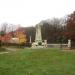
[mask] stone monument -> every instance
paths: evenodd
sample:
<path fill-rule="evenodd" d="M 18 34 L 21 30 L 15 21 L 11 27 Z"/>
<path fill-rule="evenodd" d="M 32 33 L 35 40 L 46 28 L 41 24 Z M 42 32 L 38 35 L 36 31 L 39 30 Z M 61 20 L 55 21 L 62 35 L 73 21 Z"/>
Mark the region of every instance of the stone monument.
<path fill-rule="evenodd" d="M 71 41 L 72 40 L 68 39 L 68 48 L 71 49 Z"/>
<path fill-rule="evenodd" d="M 32 43 L 32 48 L 42 48 L 47 47 L 47 43 L 46 39 L 43 43 L 41 32 L 41 27 L 39 23 L 37 26 L 36 24 L 36 33 L 35 38 L 35 42 Z"/>
<path fill-rule="evenodd" d="M 35 42 L 42 42 L 42 38 L 41 31 L 41 26 L 39 25 L 36 26 L 36 31 Z"/>

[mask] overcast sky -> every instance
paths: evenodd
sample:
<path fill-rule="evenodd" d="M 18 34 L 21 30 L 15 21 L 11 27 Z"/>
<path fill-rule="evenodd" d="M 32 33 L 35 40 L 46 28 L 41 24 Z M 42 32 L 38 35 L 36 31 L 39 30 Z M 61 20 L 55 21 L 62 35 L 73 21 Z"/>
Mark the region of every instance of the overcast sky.
<path fill-rule="evenodd" d="M 59 17 L 64 17 L 64 16 L 69 14 L 73 12 L 75 9 L 75 0 L 0 0 L 0 26 L 1 24 L 1 23 L 5 22 L 10 23 L 17 25 L 17 24 L 21 24 L 21 26 L 25 26 L 25 27 L 29 26 L 33 26 L 35 25 L 42 20 L 48 19 L 54 17 L 61 18 Z"/>

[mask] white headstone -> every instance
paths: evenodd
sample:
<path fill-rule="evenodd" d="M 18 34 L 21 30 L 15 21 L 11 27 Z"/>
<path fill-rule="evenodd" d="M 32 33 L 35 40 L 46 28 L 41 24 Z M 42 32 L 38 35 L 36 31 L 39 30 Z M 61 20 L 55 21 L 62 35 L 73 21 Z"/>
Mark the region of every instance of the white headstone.
<path fill-rule="evenodd" d="M 71 41 L 72 40 L 68 39 L 68 47 L 71 48 Z"/>
<path fill-rule="evenodd" d="M 45 46 L 46 48 L 47 46 L 47 40 L 44 40 Z"/>

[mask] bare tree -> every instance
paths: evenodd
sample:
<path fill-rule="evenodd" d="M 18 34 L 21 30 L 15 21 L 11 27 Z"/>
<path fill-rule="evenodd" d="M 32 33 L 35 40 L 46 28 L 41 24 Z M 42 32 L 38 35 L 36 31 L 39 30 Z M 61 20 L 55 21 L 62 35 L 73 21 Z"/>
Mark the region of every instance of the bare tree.
<path fill-rule="evenodd" d="M 7 23 L 3 23 L 1 26 L 1 33 L 2 31 L 5 35 L 6 33 L 6 32 L 8 24 Z"/>

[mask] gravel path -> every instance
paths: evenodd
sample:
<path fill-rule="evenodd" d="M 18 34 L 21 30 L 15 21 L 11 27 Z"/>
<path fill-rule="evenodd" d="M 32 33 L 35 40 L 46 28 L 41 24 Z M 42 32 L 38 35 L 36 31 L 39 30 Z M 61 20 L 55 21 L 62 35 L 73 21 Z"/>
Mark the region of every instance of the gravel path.
<path fill-rule="evenodd" d="M 17 49 L 15 48 L 6 48 L 6 47 L 4 48 L 8 51 L 2 52 L 0 52 L 0 54 L 6 54 L 10 52 L 11 51 L 17 51 Z"/>
<path fill-rule="evenodd" d="M 0 52 L 0 54 L 5 54 L 10 52 Z"/>

